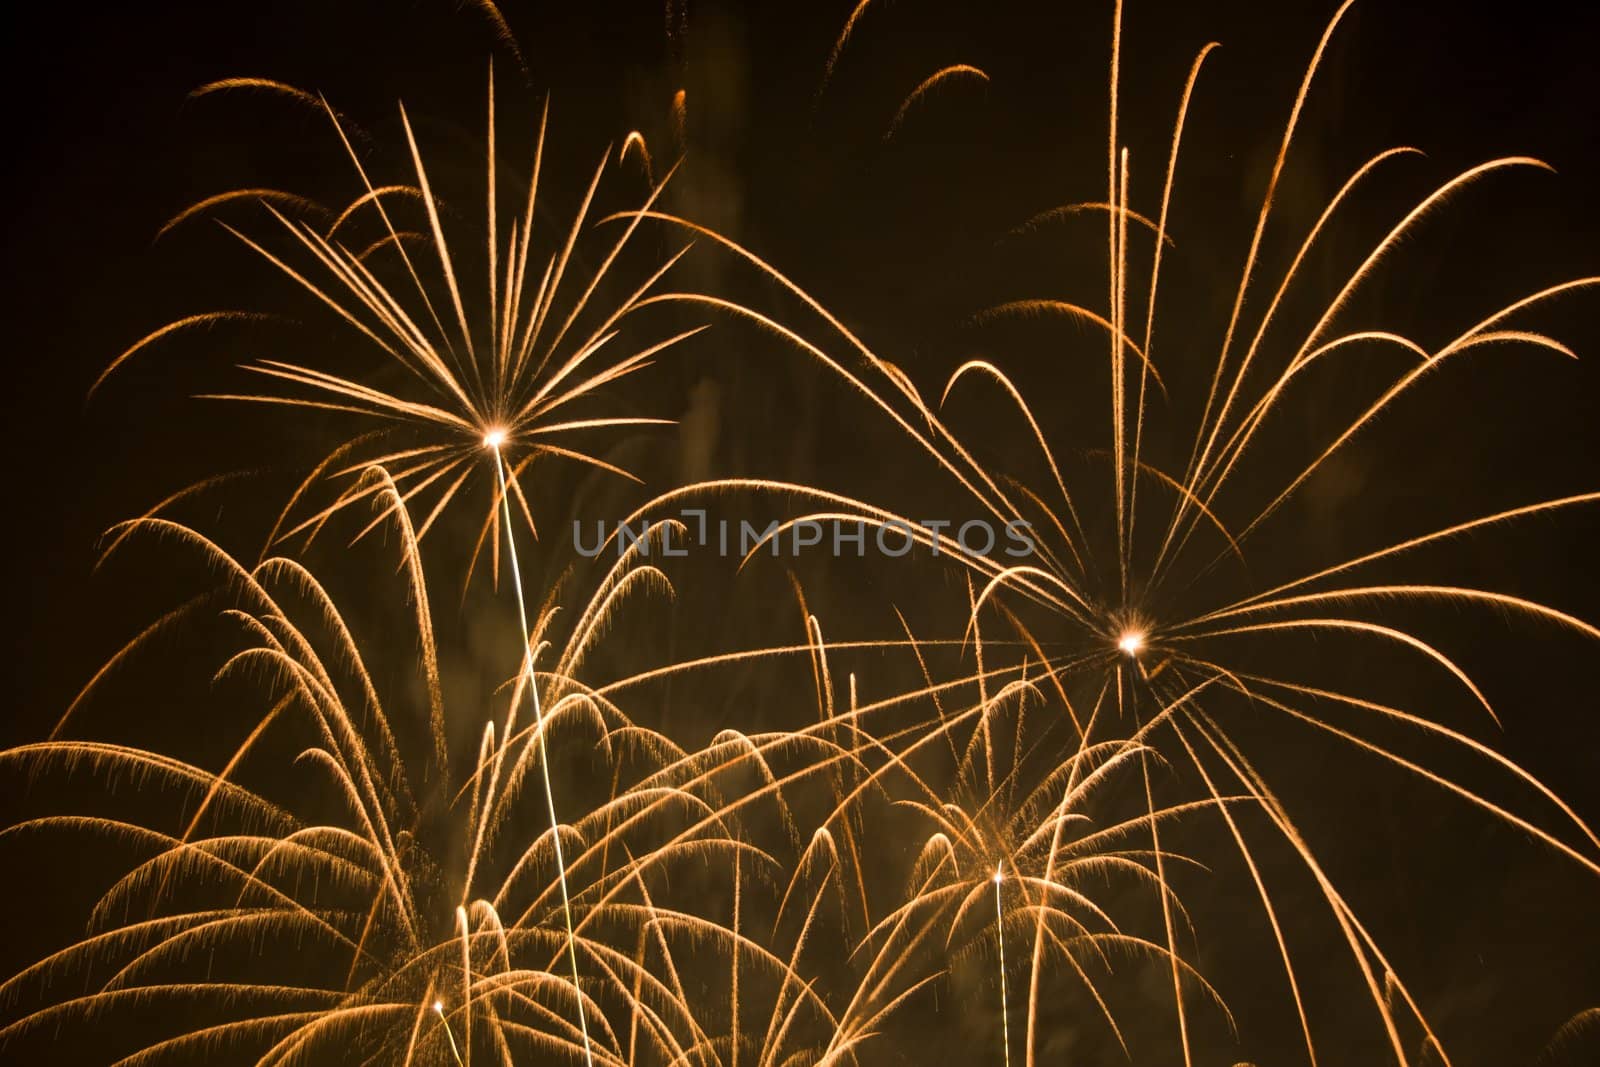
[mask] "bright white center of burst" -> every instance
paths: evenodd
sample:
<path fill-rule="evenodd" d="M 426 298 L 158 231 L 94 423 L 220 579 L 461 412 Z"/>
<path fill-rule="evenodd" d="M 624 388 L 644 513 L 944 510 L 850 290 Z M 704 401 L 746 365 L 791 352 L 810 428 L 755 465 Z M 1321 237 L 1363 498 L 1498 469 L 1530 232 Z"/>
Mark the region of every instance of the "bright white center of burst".
<path fill-rule="evenodd" d="M 442 1001 L 435 1000 L 433 1007 L 435 1012 L 441 1015 L 443 1014 L 443 1006 Z"/>
<path fill-rule="evenodd" d="M 504 442 L 506 438 L 506 432 L 502 429 L 495 428 L 486 432 L 483 438 L 483 442 L 486 447 L 493 448 L 499 448 Z"/>
<path fill-rule="evenodd" d="M 1132 656 L 1137 655 L 1144 647 L 1144 635 L 1137 631 L 1127 631 L 1118 639 L 1117 646 L 1123 653 Z"/>
<path fill-rule="evenodd" d="M 998 866 L 993 876 L 993 882 L 998 885 L 1003 881 L 1003 866 Z"/>

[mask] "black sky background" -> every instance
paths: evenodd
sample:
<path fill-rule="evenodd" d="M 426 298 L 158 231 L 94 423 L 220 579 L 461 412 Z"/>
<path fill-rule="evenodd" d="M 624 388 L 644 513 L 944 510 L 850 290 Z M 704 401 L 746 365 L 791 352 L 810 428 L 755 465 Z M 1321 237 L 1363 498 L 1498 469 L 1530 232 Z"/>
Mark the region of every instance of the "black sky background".
<path fill-rule="evenodd" d="M 256 74 L 314 88 L 392 147 L 395 100 L 403 99 L 434 146 L 480 144 L 484 67 L 494 35 L 472 12 L 420 0 L 397 4 L 202 4 L 12 9 L 6 51 L 9 213 L 5 231 L 9 572 L 13 677 L 0 739 L 17 744 L 45 734 L 81 684 L 161 603 L 161 577 L 91 576 L 99 533 L 192 481 L 283 456 L 272 492 L 321 431 L 189 398 L 233 382 L 227 366 L 247 354 L 225 336 L 150 354 L 86 405 L 86 389 L 110 360 L 150 328 L 193 311 L 279 302 L 221 233 L 200 222 L 154 243 L 161 223 L 192 202 L 228 187 L 315 185 L 342 163 L 316 119 L 248 98 L 185 100 L 192 87 L 219 77 Z M 1056 203 L 1104 197 L 1106 4 L 1003 4 L 989 10 L 900 0 L 865 17 L 823 97 L 815 96 L 823 63 L 850 5 L 691 5 L 689 39 L 673 53 L 658 4 L 505 5 L 540 90 L 552 89 L 557 196 L 569 203 L 600 153 L 635 127 L 666 157 L 671 91 L 688 86 L 690 156 L 674 204 L 769 255 L 934 394 L 954 365 L 998 341 L 970 329 L 971 315 L 992 302 L 1062 290 L 1103 299 L 1095 270 L 1073 265 L 1071 248 L 1104 254 L 1094 226 L 1062 230 L 1062 244 L 1003 235 Z M 1408 244 L 1355 311 L 1436 341 L 1538 285 L 1600 271 L 1600 66 L 1593 58 L 1600 21 L 1587 5 L 1362 1 L 1329 50 L 1280 199 L 1279 257 L 1355 164 L 1389 144 L 1416 144 L 1429 158 L 1373 192 L 1334 244 L 1348 256 L 1444 176 L 1493 155 L 1529 153 L 1558 173 L 1513 175 L 1464 194 Z M 1410 786 L 1341 779 L 1347 764 L 1307 757 L 1300 784 L 1340 796 L 1361 829 L 1321 841 L 1422 985 L 1462 1067 L 1526 1062 L 1565 1018 L 1600 1001 L 1600 894 L 1572 868 Z M 1600 298 L 1588 292 L 1529 319 L 1578 351 L 1579 363 L 1508 350 L 1441 379 L 1351 456 L 1289 522 L 1322 559 L 1494 509 L 1594 488 L 1600 433 Z M 1136 166 L 1135 197 L 1152 204 L 1177 90 L 1198 46 L 1221 40 L 1194 106 L 1174 234 L 1194 259 L 1171 276 L 1176 298 L 1194 317 L 1170 319 L 1164 357 L 1214 345 L 1298 73 L 1332 10 L 1330 4 L 1178 4 L 1134 1 L 1126 15 L 1123 121 Z M 655 378 L 638 401 L 653 414 L 690 415 L 711 400 L 718 419 L 711 471 L 697 470 L 685 435 L 660 452 L 632 445 L 659 490 L 686 473 L 780 473 L 915 505 L 885 431 L 819 374 L 737 329 Z M 1592 646 L 1447 610 L 1443 624 L 1508 720 L 1499 744 L 1591 818 L 1600 817 L 1600 726 Z M 1594 514 L 1574 513 L 1451 550 L 1439 571 L 1600 620 Z M 0 842 L 6 974 L 76 930 L 70 907 L 81 858 Z M 957 61 L 982 66 L 992 83 L 930 98 L 887 143 L 882 136 L 905 93 L 932 69 Z M 815 594 L 843 631 L 869 631 L 893 615 L 866 616 L 878 577 L 852 574 Z M 1356 382 L 1297 413 L 1308 433 L 1371 393 Z M 198 518 L 259 533 L 259 501 L 246 492 Z M 1080 412 L 1063 364 L 1025 371 L 1036 390 L 1061 390 L 1061 421 Z M 500 51 L 503 116 L 534 107 Z M 707 256 L 694 280 L 765 292 Z M 692 640 L 727 646 L 748 621 L 731 615 Z M 1293 1041 L 1268 1036 L 1259 1063 L 1293 1062 Z M 1294 562 L 1266 548 L 1263 571 Z M 154 737 L 161 709 L 138 707 Z M 711 731 L 690 712 L 680 729 Z"/>

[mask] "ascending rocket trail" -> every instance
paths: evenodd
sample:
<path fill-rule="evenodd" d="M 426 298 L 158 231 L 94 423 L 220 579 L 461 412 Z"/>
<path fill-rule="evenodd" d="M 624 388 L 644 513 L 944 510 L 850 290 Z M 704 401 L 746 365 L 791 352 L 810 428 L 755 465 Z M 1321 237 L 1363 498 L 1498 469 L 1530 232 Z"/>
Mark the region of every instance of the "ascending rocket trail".
<path fill-rule="evenodd" d="M 493 453 L 501 503 L 523 647 L 523 668 L 534 712 L 539 762 L 553 839 L 553 845 L 567 939 L 567 946 L 585 1058 L 586 1067 L 593 1067 L 593 1058 L 581 988 L 579 984 L 575 939 L 564 860 L 548 764 L 542 709 L 533 666 L 534 654 L 531 643 L 520 569 L 515 543 L 506 473 L 500 449 L 505 437 L 502 432 L 492 431 L 485 436 L 485 443 Z"/>
<path fill-rule="evenodd" d="M 445 1031 L 453 1057 L 458 1065 L 464 1065 L 461 1055 L 448 1021 L 445 1015 L 442 1001 L 435 1000 L 433 1007 L 435 1012 L 439 1017 Z"/>
<path fill-rule="evenodd" d="M 1001 997 L 1003 1042 L 1005 1067 L 1010 1067 L 1009 1031 L 1003 927 L 1002 883 L 1004 879 L 1003 861 L 997 865 L 993 880 L 995 890 L 996 912 L 996 930 L 999 953 L 999 972 Z"/>

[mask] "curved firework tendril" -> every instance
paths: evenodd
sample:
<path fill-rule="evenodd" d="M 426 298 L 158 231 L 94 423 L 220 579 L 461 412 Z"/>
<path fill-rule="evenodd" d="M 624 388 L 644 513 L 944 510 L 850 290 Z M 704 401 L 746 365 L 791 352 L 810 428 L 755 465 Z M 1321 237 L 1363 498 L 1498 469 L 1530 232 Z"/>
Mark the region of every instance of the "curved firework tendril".
<path fill-rule="evenodd" d="M 321 110 L 359 181 L 360 193 L 338 211 L 280 190 L 245 188 L 208 197 L 170 219 L 161 233 L 235 202 L 254 203 L 271 215 L 289 240 L 287 251 L 273 251 L 267 239 L 223 222 L 224 228 L 312 299 L 310 305 L 354 331 L 395 371 L 397 384 L 382 385 L 340 370 L 287 360 L 259 359 L 243 368 L 271 382 L 263 391 L 204 394 L 208 397 L 351 415 L 350 436 L 322 459 L 292 495 L 266 546 L 300 533 L 311 539 L 333 515 L 373 494 L 358 476 L 371 464 L 385 466 L 407 501 L 432 500 L 416 529 L 421 538 L 485 469 L 483 441 L 495 434 L 507 459 L 509 479 L 491 479 L 482 527 L 468 566 L 469 577 L 487 546 L 498 575 L 501 524 L 510 512 L 499 504 L 506 486 L 530 530 L 535 518 L 519 478 L 536 458 L 561 458 L 632 479 L 588 444 L 595 432 L 672 424 L 670 420 L 585 410 L 603 388 L 651 365 L 653 360 L 700 331 L 694 327 L 638 346 L 623 338 L 625 323 L 687 250 L 686 246 L 645 269 L 625 267 L 637 221 L 612 239 L 591 271 L 577 250 L 600 189 L 611 150 L 603 154 L 568 228 L 545 247 L 535 233 L 549 112 L 547 101 L 539 117 L 532 163 L 521 177 L 504 174 L 498 160 L 493 66 L 488 79 L 482 244 L 475 256 L 445 235 L 448 206 L 437 191 L 405 107 L 399 108 L 410 172 L 386 185 L 370 171 L 352 141 L 349 122 L 318 96 L 264 79 L 230 79 L 204 87 L 201 93 L 247 84 Z M 236 320 L 270 317 L 238 310 L 189 315 L 145 335 L 106 367 L 90 388 L 91 395 L 127 360 L 174 333 Z M 345 484 L 332 502 L 299 515 L 296 510 L 323 479 Z M 507 223 L 501 201 L 515 181 L 526 185 Z M 647 209 L 658 200 L 672 176 L 670 169 L 642 202 Z M 628 290 L 610 303 L 603 286 Z"/>
<path fill-rule="evenodd" d="M 1021 564 L 1000 563 L 891 509 L 812 485 L 746 478 L 709 482 L 666 493 L 636 514 L 699 494 L 753 492 L 815 501 L 816 509 L 786 520 L 768 540 L 804 522 L 858 521 L 910 537 L 970 575 L 968 637 L 979 656 L 968 682 L 982 689 L 995 663 L 979 619 L 998 614 L 1012 648 L 1028 649 L 1051 671 L 1068 660 L 1074 673 L 1098 678 L 1104 700 L 1086 722 L 1071 712 L 1081 742 L 1131 734 L 1189 770 L 1203 799 L 1219 812 L 1271 930 L 1310 1063 L 1318 1063 L 1317 1045 L 1280 909 L 1254 844 L 1230 809 L 1229 795 L 1241 790 L 1314 880 L 1367 990 L 1396 1062 L 1415 1063 L 1401 1031 L 1415 1025 L 1426 1051 L 1449 1063 L 1441 1041 L 1374 938 L 1335 886 L 1260 766 L 1226 724 L 1230 708 L 1269 709 L 1429 782 L 1516 828 L 1593 875 L 1600 875 L 1600 837 L 1589 823 L 1527 770 L 1460 729 L 1348 687 L 1332 688 L 1251 666 L 1239 649 L 1289 635 L 1335 635 L 1396 649 L 1441 675 L 1498 726 L 1499 715 L 1466 666 L 1408 627 L 1361 613 L 1393 601 L 1485 607 L 1594 641 L 1600 627 L 1527 597 L 1461 585 L 1359 580 L 1360 571 L 1491 526 L 1600 502 L 1600 491 L 1547 500 L 1462 520 L 1260 590 L 1244 568 L 1248 543 L 1338 452 L 1433 371 L 1481 348 L 1513 345 L 1576 358 L 1559 340 L 1512 322 L 1558 297 L 1600 285 L 1589 276 L 1539 288 L 1481 318 L 1441 345 L 1427 346 L 1392 330 L 1343 328 L 1341 313 L 1397 247 L 1448 199 L 1502 171 L 1547 168 L 1531 157 L 1499 157 L 1469 168 L 1439 185 L 1387 229 L 1296 340 L 1282 346 L 1288 299 L 1306 289 L 1304 265 L 1372 172 L 1416 149 L 1401 147 L 1374 154 L 1337 190 L 1276 281 L 1267 280 L 1262 247 L 1281 175 L 1325 51 L 1352 1 L 1335 12 L 1302 75 L 1275 159 L 1181 470 L 1165 471 L 1148 456 L 1153 388 L 1166 390 L 1153 355 L 1158 293 L 1188 109 L 1213 43 L 1200 50 L 1181 88 L 1158 210 L 1141 214 L 1129 202 L 1130 153 L 1118 132 L 1122 4 L 1114 4 L 1106 201 L 1061 210 L 1102 210 L 1108 219 L 1106 308 L 1055 298 L 1014 301 L 981 316 L 1064 316 L 1108 338 L 1110 447 L 1093 453 L 1110 467 L 1111 532 L 1097 537 L 1086 517 L 1087 490 L 1064 474 L 1061 448 L 1042 428 L 1023 390 L 991 359 L 968 360 L 949 377 L 937 406 L 926 401 L 907 372 L 885 359 L 776 266 L 750 249 L 691 220 L 648 209 L 618 218 L 649 218 L 709 240 L 776 283 L 822 324 L 848 356 L 773 313 L 711 292 L 658 293 L 645 302 L 684 303 L 746 320 L 831 370 L 995 520 L 1031 523 L 1038 559 Z M 1260 449 L 1264 431 L 1306 381 L 1306 372 L 1360 346 L 1388 347 L 1415 361 L 1267 495 L 1238 471 Z M 1036 486 L 988 464 L 939 414 L 945 398 L 967 377 L 996 385 L 1050 476 Z M 1371 736 L 1374 728 L 1399 724 L 1502 775 L 1548 813 L 1539 821 Z M 1191 1060 L 1183 970 L 1163 869 L 1175 858 L 1163 848 L 1147 777 L 1149 850 L 1162 897 L 1178 1034 L 1185 1064 Z M 1142 310 L 1132 303 L 1137 259 L 1128 242 L 1129 220 L 1154 231 Z M 1252 327 L 1246 308 L 1258 290 L 1270 294 Z M 977 872 L 997 870 L 993 853 L 969 865 Z"/>
<path fill-rule="evenodd" d="M 58 738 L 0 753 L 0 764 L 35 774 L 87 772 L 170 801 L 153 817 L 54 814 L 8 827 L 0 835 L 43 832 L 110 839 L 139 855 L 95 905 L 88 934 L 0 985 L 11 1019 L 0 1031 L 8 1048 L 62 1022 L 137 1012 L 174 1028 L 125 1053 L 122 1066 L 244 1055 L 261 1065 L 338 1060 L 413 1064 L 511 1062 L 524 1054 L 618 1065 L 695 1062 L 822 1063 L 851 1058 L 884 1016 L 911 994 L 882 981 L 840 1013 L 806 970 L 808 939 L 826 920 L 828 892 L 841 878 L 809 855 L 791 872 L 780 908 L 805 914 L 791 945 L 756 939 L 740 923 L 750 890 L 779 884 L 778 859 L 739 825 L 752 808 L 785 804 L 779 780 L 728 801 L 729 787 L 754 764 L 766 769 L 804 738 L 726 739 L 694 753 L 626 717 L 613 697 L 642 679 L 586 685 L 580 671 L 600 635 L 639 595 L 672 590 L 639 542 L 607 569 L 559 639 L 554 597 L 535 613 L 523 667 L 499 692 L 504 716 L 486 718 L 470 761 L 451 752 L 420 552 L 398 487 L 380 467 L 364 475 L 383 517 L 400 535 L 402 573 L 420 653 L 418 694 L 397 711 L 380 697 L 380 682 L 352 628 L 311 570 L 284 556 L 246 565 L 194 530 L 163 518 L 141 518 L 114 530 L 108 553 L 152 539 L 176 543 L 222 576 L 220 590 L 188 605 L 188 616 L 220 620 L 238 639 L 213 681 L 244 684 L 265 710 L 217 771 L 135 746 Z M 568 783 L 576 794 L 611 783 L 572 823 L 522 836 L 523 791 L 551 736 L 589 735 L 602 770 Z M 731 976 L 727 1008 L 684 985 L 677 960 L 723 959 Z M 326 791 L 285 790 L 280 754 L 294 752 Z M 261 958 L 264 938 L 292 938 L 300 948 L 287 960 Z M 732 887 L 733 915 L 716 914 L 711 871 Z M 69 975 L 86 982 L 84 994 L 52 1001 L 48 986 Z M 517 710 L 526 699 L 544 709 L 534 725 L 518 724 Z M 534 672 L 531 659 L 548 649 L 551 669 Z M 147 630 L 117 660 L 150 644 Z M 813 759 L 795 777 L 816 777 Z"/>
<path fill-rule="evenodd" d="M 1600 1008 L 1590 1008 L 1579 1012 L 1565 1022 L 1558 1030 L 1536 1062 L 1542 1065 L 1549 1064 L 1555 1065 L 1581 1062 L 1586 1050 L 1592 1051 L 1600 1047 Z"/>

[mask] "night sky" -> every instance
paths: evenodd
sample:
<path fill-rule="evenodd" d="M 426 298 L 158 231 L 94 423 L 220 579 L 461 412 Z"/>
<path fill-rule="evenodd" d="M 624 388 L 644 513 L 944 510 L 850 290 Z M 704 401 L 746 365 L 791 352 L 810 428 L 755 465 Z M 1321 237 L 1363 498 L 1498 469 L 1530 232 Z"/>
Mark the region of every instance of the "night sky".
<path fill-rule="evenodd" d="M 1108 437 L 1102 338 L 1069 325 L 989 323 L 979 313 L 1008 300 L 1052 295 L 1105 305 L 1104 215 L 1019 232 L 1040 211 L 1105 196 L 1108 3 L 886 3 L 864 14 L 823 93 L 821 72 L 851 5 L 689 4 L 687 36 L 670 41 L 660 3 L 505 4 L 531 73 L 525 78 L 470 4 L 180 3 L 32 6 L 10 12 L 5 71 L 9 134 L 7 266 L 9 593 L 14 631 L 5 745 L 41 739 L 97 668 L 139 629 L 204 584 L 205 572 L 148 553 L 93 573 L 102 531 L 202 478 L 249 471 L 188 505 L 180 516 L 240 551 L 252 551 L 302 473 L 339 440 L 335 418 L 195 398 L 252 386 L 236 364 L 308 351 L 336 360 L 352 339 L 207 218 L 155 235 L 181 209 L 223 189 L 272 186 L 343 205 L 355 181 L 323 118 L 249 92 L 187 99 L 193 87 L 227 76 L 269 77 L 319 92 L 366 133 L 362 151 L 404 175 L 396 102 L 403 100 L 443 187 L 480 195 L 485 77 L 495 56 L 504 157 L 523 167 L 543 93 L 550 92 L 549 227 L 564 226 L 602 154 L 613 152 L 605 210 L 635 206 L 649 187 L 613 147 L 640 129 L 663 171 L 672 154 L 672 92 L 688 95 L 687 158 L 661 203 L 760 251 L 936 399 L 952 369 L 978 355 L 1004 364 L 1084 472 Z M 1383 147 L 1420 147 L 1353 200 L 1284 316 L 1304 328 L 1383 229 L 1449 175 L 1497 155 L 1533 155 L 1556 171 L 1500 174 L 1460 194 L 1413 234 L 1347 310 L 1348 321 L 1439 343 L 1534 288 L 1600 271 L 1600 68 L 1592 56 L 1600 20 L 1586 5 L 1359 1 L 1334 39 L 1307 105 L 1263 250 L 1271 281 L 1347 174 Z M 1600 894 L 1595 877 L 1479 812 L 1309 733 L 1259 734 L 1326 864 L 1420 997 L 1459 1067 L 1530 1063 L 1565 1019 L 1600 1004 Z M 1249 550 L 1248 585 L 1261 588 L 1405 537 L 1533 501 L 1594 490 L 1600 443 L 1600 298 L 1591 289 L 1516 320 L 1573 348 L 1577 362 L 1518 346 L 1495 347 L 1442 370 L 1342 453 Z M 1216 39 L 1186 130 L 1155 351 L 1171 397 L 1202 397 L 1283 123 L 1330 4 L 1133 2 L 1125 13 L 1121 119 L 1136 204 L 1155 210 L 1181 82 L 1197 49 Z M 638 487 L 558 464 L 533 495 L 542 530 L 532 580 L 553 579 L 569 559 L 571 519 L 613 519 L 682 481 L 744 474 L 809 482 L 909 513 L 962 515 L 961 494 L 874 409 L 800 354 L 747 325 L 712 316 L 713 328 L 619 390 L 625 413 L 677 419 L 679 426 L 629 432 L 604 455 L 645 479 Z M 1505 723 L 1497 732 L 1453 695 L 1437 714 L 1516 760 L 1590 820 L 1600 818 L 1600 717 L 1592 642 L 1476 607 L 1395 608 L 1467 664 Z M 653 615 L 670 630 L 629 631 L 597 669 L 806 638 L 785 567 L 698 559 L 684 565 L 677 602 Z M 1454 582 L 1528 597 L 1600 621 L 1600 585 L 1592 562 L 1600 512 L 1592 505 L 1465 539 L 1378 576 Z M 1304 1063 L 1304 1049 L 1238 869 L 1224 886 L 1194 889 L 1208 971 L 1239 1013 L 1240 1040 L 1208 1023 L 1196 1063 Z M 808 557 L 790 567 L 831 639 L 898 636 L 895 607 L 923 631 L 958 637 L 966 606 L 959 580 L 940 568 Z M 1 838 L 0 973 L 10 974 L 74 937 L 108 875 L 94 852 L 43 837 Z M 204 725 L 224 713 L 205 690 L 217 649 L 177 641 L 86 712 L 77 732 L 216 757 Z M 445 558 L 477 534 L 472 521 L 426 542 L 441 642 L 456 641 L 447 681 L 469 692 L 515 669 L 509 610 Z M 1266 502 L 1307 453 L 1394 378 L 1395 356 L 1363 353 L 1298 397 L 1240 477 L 1243 501 Z M 816 716 L 783 671 L 663 688 L 648 714 L 685 743 Z M 1328 1031 L 1359 1015 L 1345 1050 L 1331 1037 L 1327 1064 L 1378 1062 L 1357 997 L 1331 931 L 1307 923 L 1308 976 Z M 1290 652 L 1317 678 L 1370 680 L 1425 707 L 1442 685 L 1438 671 L 1334 641 Z M 150 348 L 85 401 L 109 361 L 163 322 L 219 307 L 304 314 L 309 333 L 225 326 Z M 727 294 L 819 331 L 792 300 L 704 242 L 685 261 L 679 286 Z M 986 463 L 1028 451 L 1011 411 L 974 385 L 945 409 Z M 861 1057 L 861 1063 L 941 1063 L 931 1000 Z M 364 593 L 394 579 L 368 558 L 337 582 L 380 643 L 394 636 Z M 71 792 L 6 771 L 3 822 L 34 816 Z M 904 97 L 929 72 L 956 62 L 983 68 L 987 83 L 940 86 L 885 135 Z M 0 1049 L 4 1063 L 98 1063 L 111 1054 L 92 1040 L 58 1060 L 38 1041 Z M 1181 469 L 1195 412 L 1151 428 L 1150 455 Z M 916 681 L 905 661 L 861 668 L 876 694 Z M 258 233 L 271 219 L 241 203 L 217 216 Z M 640 239 L 655 254 L 680 247 L 679 235 L 657 226 Z M 1105 1045 L 1084 1044 L 1082 1063 L 1124 1062 Z M 771 518 L 790 501 L 728 503 Z M 704 320 L 673 307 L 659 320 L 678 329 Z M 327 567 L 346 551 L 336 538 L 313 554 Z M 1134 1063 L 1180 1063 L 1156 1050 Z"/>

